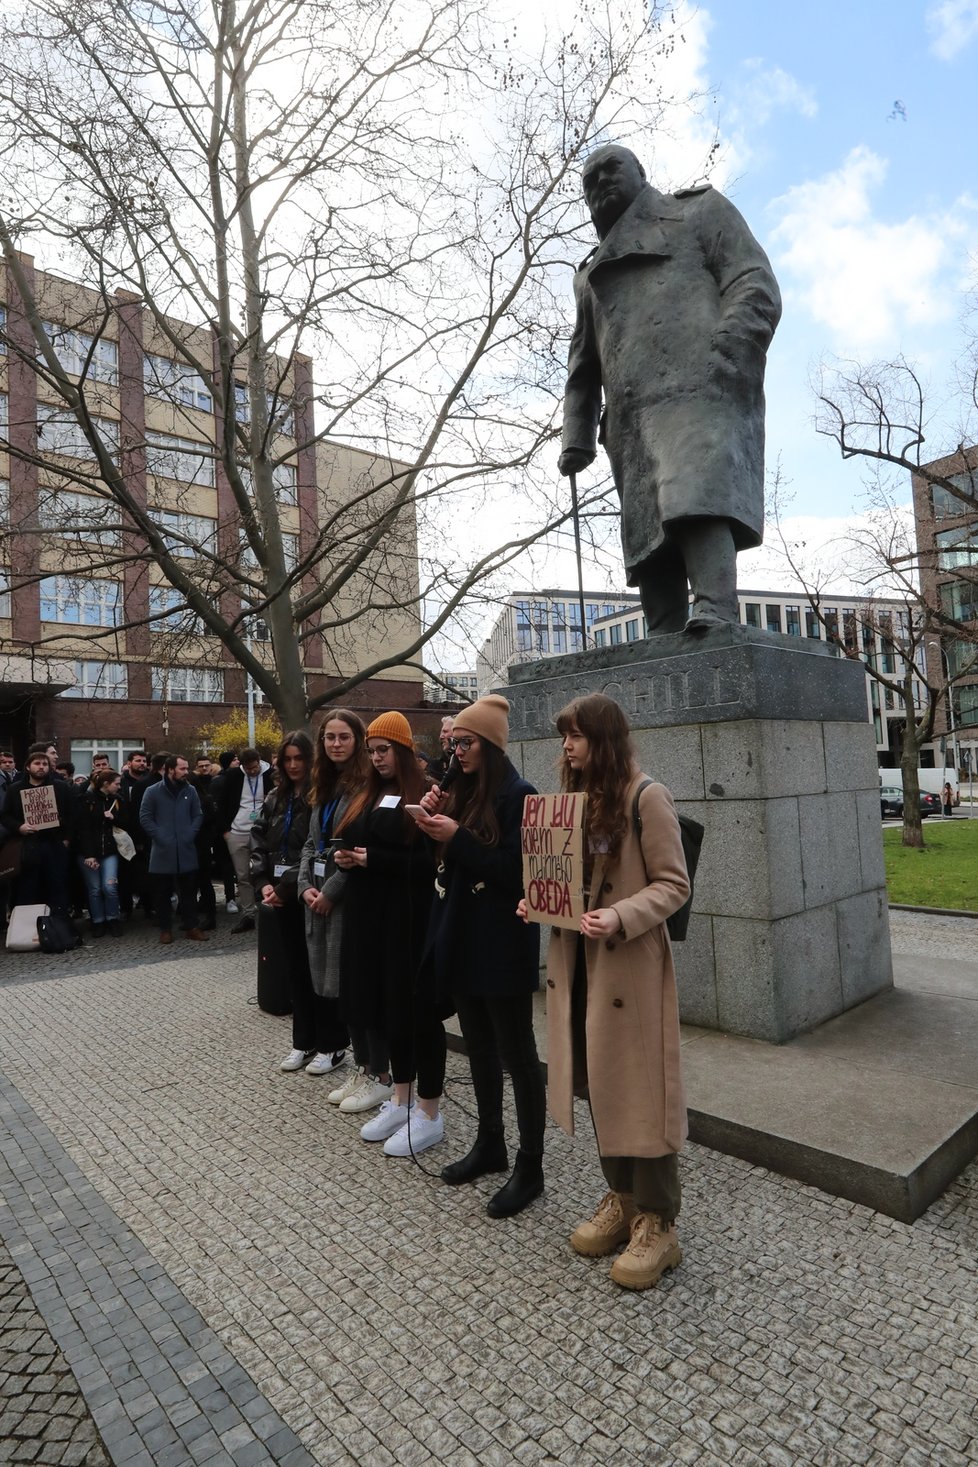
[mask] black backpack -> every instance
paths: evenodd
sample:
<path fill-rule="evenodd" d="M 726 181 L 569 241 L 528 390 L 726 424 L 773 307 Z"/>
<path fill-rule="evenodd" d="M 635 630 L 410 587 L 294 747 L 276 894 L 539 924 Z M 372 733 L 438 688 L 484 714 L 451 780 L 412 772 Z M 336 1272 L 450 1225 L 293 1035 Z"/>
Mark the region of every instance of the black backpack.
<path fill-rule="evenodd" d="M 694 879 L 705 831 L 703 825 L 689 817 L 677 812 L 690 887 L 690 895 L 684 905 L 666 919 L 666 925 L 672 942 L 685 941 L 692 907 Z M 637 837 L 641 840 L 642 820 L 639 808 L 640 794 L 655 781 L 646 778 L 639 786 L 633 799 L 632 820 Z"/>
<path fill-rule="evenodd" d="M 53 954 L 63 953 L 82 945 L 82 939 L 71 920 L 67 917 L 56 914 L 37 917 L 37 928 L 41 952 Z"/>

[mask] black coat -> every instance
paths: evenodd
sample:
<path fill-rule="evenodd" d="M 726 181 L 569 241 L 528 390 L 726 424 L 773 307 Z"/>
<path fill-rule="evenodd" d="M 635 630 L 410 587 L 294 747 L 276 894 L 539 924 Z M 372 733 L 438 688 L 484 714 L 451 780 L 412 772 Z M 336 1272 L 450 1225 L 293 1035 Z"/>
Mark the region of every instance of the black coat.
<path fill-rule="evenodd" d="M 463 826 L 443 849 L 443 868 L 439 870 L 425 950 L 426 968 L 430 962 L 442 1012 L 449 993 L 493 998 L 535 991 L 539 986 L 539 925 L 522 923 L 515 910 L 523 893 L 520 827 L 525 796 L 537 792 L 509 763 L 507 776 L 493 803 L 500 829 L 500 843 L 489 847 Z"/>
<path fill-rule="evenodd" d="M 254 823 L 251 830 L 250 870 L 257 900 L 264 885 L 272 883 L 280 900 L 294 902 L 297 898 L 297 883 L 300 859 L 308 835 L 311 810 L 305 795 L 296 795 L 291 802 L 287 795 L 281 801 L 277 790 L 266 796 L 259 820 Z M 275 877 L 275 867 L 284 865 L 287 869 L 279 876 Z"/>
<path fill-rule="evenodd" d="M 54 786 L 60 828 L 36 832 L 25 836 L 24 852 L 41 848 L 37 845 L 56 840 L 65 842 L 71 840 L 75 833 L 78 803 L 73 787 L 64 780 L 49 775 L 42 783 Z M 22 792 L 29 784 L 29 777 L 25 776 L 7 789 L 0 818 L 3 825 L 10 834 L 16 834 L 24 822 Z"/>
<path fill-rule="evenodd" d="M 83 792 L 78 804 L 75 843 L 76 852 L 81 859 L 93 858 L 100 859 L 105 856 L 117 854 L 117 847 L 112 832 L 119 819 L 119 802 L 117 796 L 107 796 L 90 789 Z M 106 810 L 113 810 L 115 821 L 105 819 Z"/>
<path fill-rule="evenodd" d="M 431 846 L 399 805 L 395 808 L 373 808 L 341 832 L 353 844 L 367 849 L 367 866 L 349 869 L 343 900 L 344 914 L 340 965 L 340 1000 L 343 1017 L 351 1025 L 388 1031 L 410 1022 L 416 981 L 433 893 L 434 861 Z"/>

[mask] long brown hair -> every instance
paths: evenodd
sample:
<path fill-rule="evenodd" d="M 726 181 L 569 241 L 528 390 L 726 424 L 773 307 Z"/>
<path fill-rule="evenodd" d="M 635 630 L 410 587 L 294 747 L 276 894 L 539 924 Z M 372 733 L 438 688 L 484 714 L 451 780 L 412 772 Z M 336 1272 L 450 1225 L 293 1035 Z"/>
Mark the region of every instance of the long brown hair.
<path fill-rule="evenodd" d="M 365 788 L 356 797 L 352 799 L 335 831 L 337 834 L 353 823 L 363 812 L 371 809 L 390 784 L 401 798 L 402 808 L 408 804 L 417 804 L 428 787 L 428 783 L 416 757 L 415 750 L 395 741 L 390 741 L 395 754 L 395 771 L 391 781 L 382 780 L 372 762 Z M 404 820 L 409 833 L 412 837 L 417 833 L 418 827 L 413 819 L 405 813 Z"/>
<path fill-rule="evenodd" d="M 356 795 L 365 787 L 371 768 L 365 745 L 366 728 L 358 714 L 346 708 L 337 707 L 327 711 L 317 734 L 311 785 L 308 798 L 311 805 L 325 807 L 335 798 L 339 789 L 350 795 Z M 339 767 L 325 754 L 324 731 L 328 722 L 338 720 L 346 724 L 354 735 L 354 751 L 345 765 Z"/>
<path fill-rule="evenodd" d="M 291 781 L 285 770 L 285 758 L 287 749 L 292 746 L 299 750 L 305 762 L 305 774 L 300 798 L 306 798 L 308 793 L 313 757 L 313 745 L 307 733 L 302 730 L 296 730 L 286 735 L 277 752 L 274 763 L 275 773 L 275 802 L 278 807 L 284 807 L 291 798 L 293 793 Z"/>
<path fill-rule="evenodd" d="M 609 855 L 617 856 L 627 830 L 626 791 L 636 771 L 636 756 L 627 719 L 618 704 L 603 694 L 592 694 L 574 700 L 557 714 L 556 727 L 562 736 L 574 727 L 590 741 L 586 766 L 581 770 L 572 769 L 562 751 L 559 763 L 562 790 L 571 792 L 582 791 L 588 795 L 587 825 L 590 836 L 607 842 Z"/>
<path fill-rule="evenodd" d="M 493 803 L 510 769 L 510 761 L 500 748 L 485 738 L 480 738 L 481 757 L 478 769 L 471 775 L 460 775 L 449 791 L 444 813 L 449 815 L 486 845 L 493 846 L 498 844 L 500 837 L 500 827 Z"/>

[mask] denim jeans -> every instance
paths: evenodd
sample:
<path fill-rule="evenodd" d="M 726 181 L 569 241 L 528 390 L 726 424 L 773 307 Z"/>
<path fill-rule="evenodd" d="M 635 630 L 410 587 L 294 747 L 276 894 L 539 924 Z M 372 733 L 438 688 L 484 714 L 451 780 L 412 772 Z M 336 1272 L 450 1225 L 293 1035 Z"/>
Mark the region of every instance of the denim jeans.
<path fill-rule="evenodd" d="M 120 910 L 118 882 L 119 854 L 109 854 L 100 858 L 98 869 L 92 869 L 79 858 L 79 868 L 85 884 L 88 909 L 93 924 L 99 925 L 107 921 L 114 921 L 119 918 Z"/>

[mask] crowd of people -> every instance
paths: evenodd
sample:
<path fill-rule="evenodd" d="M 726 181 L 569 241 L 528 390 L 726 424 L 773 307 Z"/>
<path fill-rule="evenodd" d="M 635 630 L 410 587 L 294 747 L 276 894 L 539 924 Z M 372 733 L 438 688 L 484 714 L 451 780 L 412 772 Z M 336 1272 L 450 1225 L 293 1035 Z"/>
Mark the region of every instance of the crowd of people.
<path fill-rule="evenodd" d="M 359 1120 L 359 1136 L 390 1157 L 418 1157 L 445 1140 L 446 1018 L 457 1014 L 469 1058 L 478 1125 L 467 1152 L 440 1169 L 451 1187 L 505 1173 L 486 1205 L 491 1218 L 514 1217 L 543 1192 L 547 1095 L 533 1031 L 533 996 L 539 985 L 539 926 L 529 920 L 522 892 L 521 820 L 526 796 L 536 793 L 507 757 L 509 704 L 490 694 L 443 723 L 439 758 L 422 758 L 404 714 L 385 712 L 366 726 L 352 709 L 332 708 L 312 741 L 304 730 L 287 734 L 271 767 L 252 749 L 222 757 L 218 768 L 172 754 L 128 756 L 122 773 L 101 766 L 76 790 L 50 747 L 30 749 L 24 776 L 3 769 L 2 827 L 24 843 L 13 899 L 70 909 L 72 864 L 83 882 L 94 932 L 116 932 L 127 898 L 155 914 L 162 942 L 170 942 L 174 903 L 185 938 L 204 941 L 214 923 L 215 875 L 238 895 L 237 933 L 258 926 L 259 948 L 276 955 L 292 1009 L 292 1046 L 279 1069 L 321 1077 L 347 1067 L 327 1102 Z M 607 1189 L 593 1216 L 570 1234 L 572 1249 L 588 1258 L 617 1254 L 610 1276 L 624 1288 L 645 1289 L 682 1260 L 675 1229 L 681 1198 L 677 1156 L 687 1133 L 680 1072 L 678 1000 L 666 920 L 690 894 L 678 821 L 669 792 L 639 773 L 626 718 L 611 698 L 594 694 L 571 703 L 558 717 L 560 788 L 586 794 L 585 912 L 578 931 L 554 929 L 547 964 L 549 1107 L 556 1122 L 573 1133 L 575 1096 L 588 1099 Z M 23 818 L 21 792 L 27 783 L 54 784 L 58 828 L 31 833 Z M 512 1084 L 518 1135 L 512 1169 L 503 1120 L 504 1072 Z M 120 848 L 119 830 L 135 847 L 128 861 Z"/>
<path fill-rule="evenodd" d="M 119 935 L 123 923 L 137 914 L 158 925 L 162 944 L 172 942 L 174 897 L 181 929 L 188 940 L 203 941 L 216 926 L 216 882 L 223 887 L 226 910 L 237 918 L 232 933 L 247 932 L 255 927 L 255 909 L 248 864 L 248 831 L 272 782 L 272 770 L 256 749 L 223 752 L 215 762 L 203 753 L 194 760 L 193 773 L 186 758 L 163 751 L 149 758 L 141 749 L 127 752 L 121 771 L 114 770 L 106 753 L 93 754 L 91 774 L 78 774 L 71 763 L 60 758 L 55 744 L 37 743 L 29 747 L 22 772 L 9 751 L 0 751 L 0 860 L 13 872 L 0 882 L 0 933 L 14 904 L 44 904 L 57 915 L 80 918 L 87 908 L 92 938 Z M 58 818 L 39 827 L 24 819 L 24 789 L 52 786 Z M 237 878 L 242 825 L 246 852 L 242 876 Z"/>

